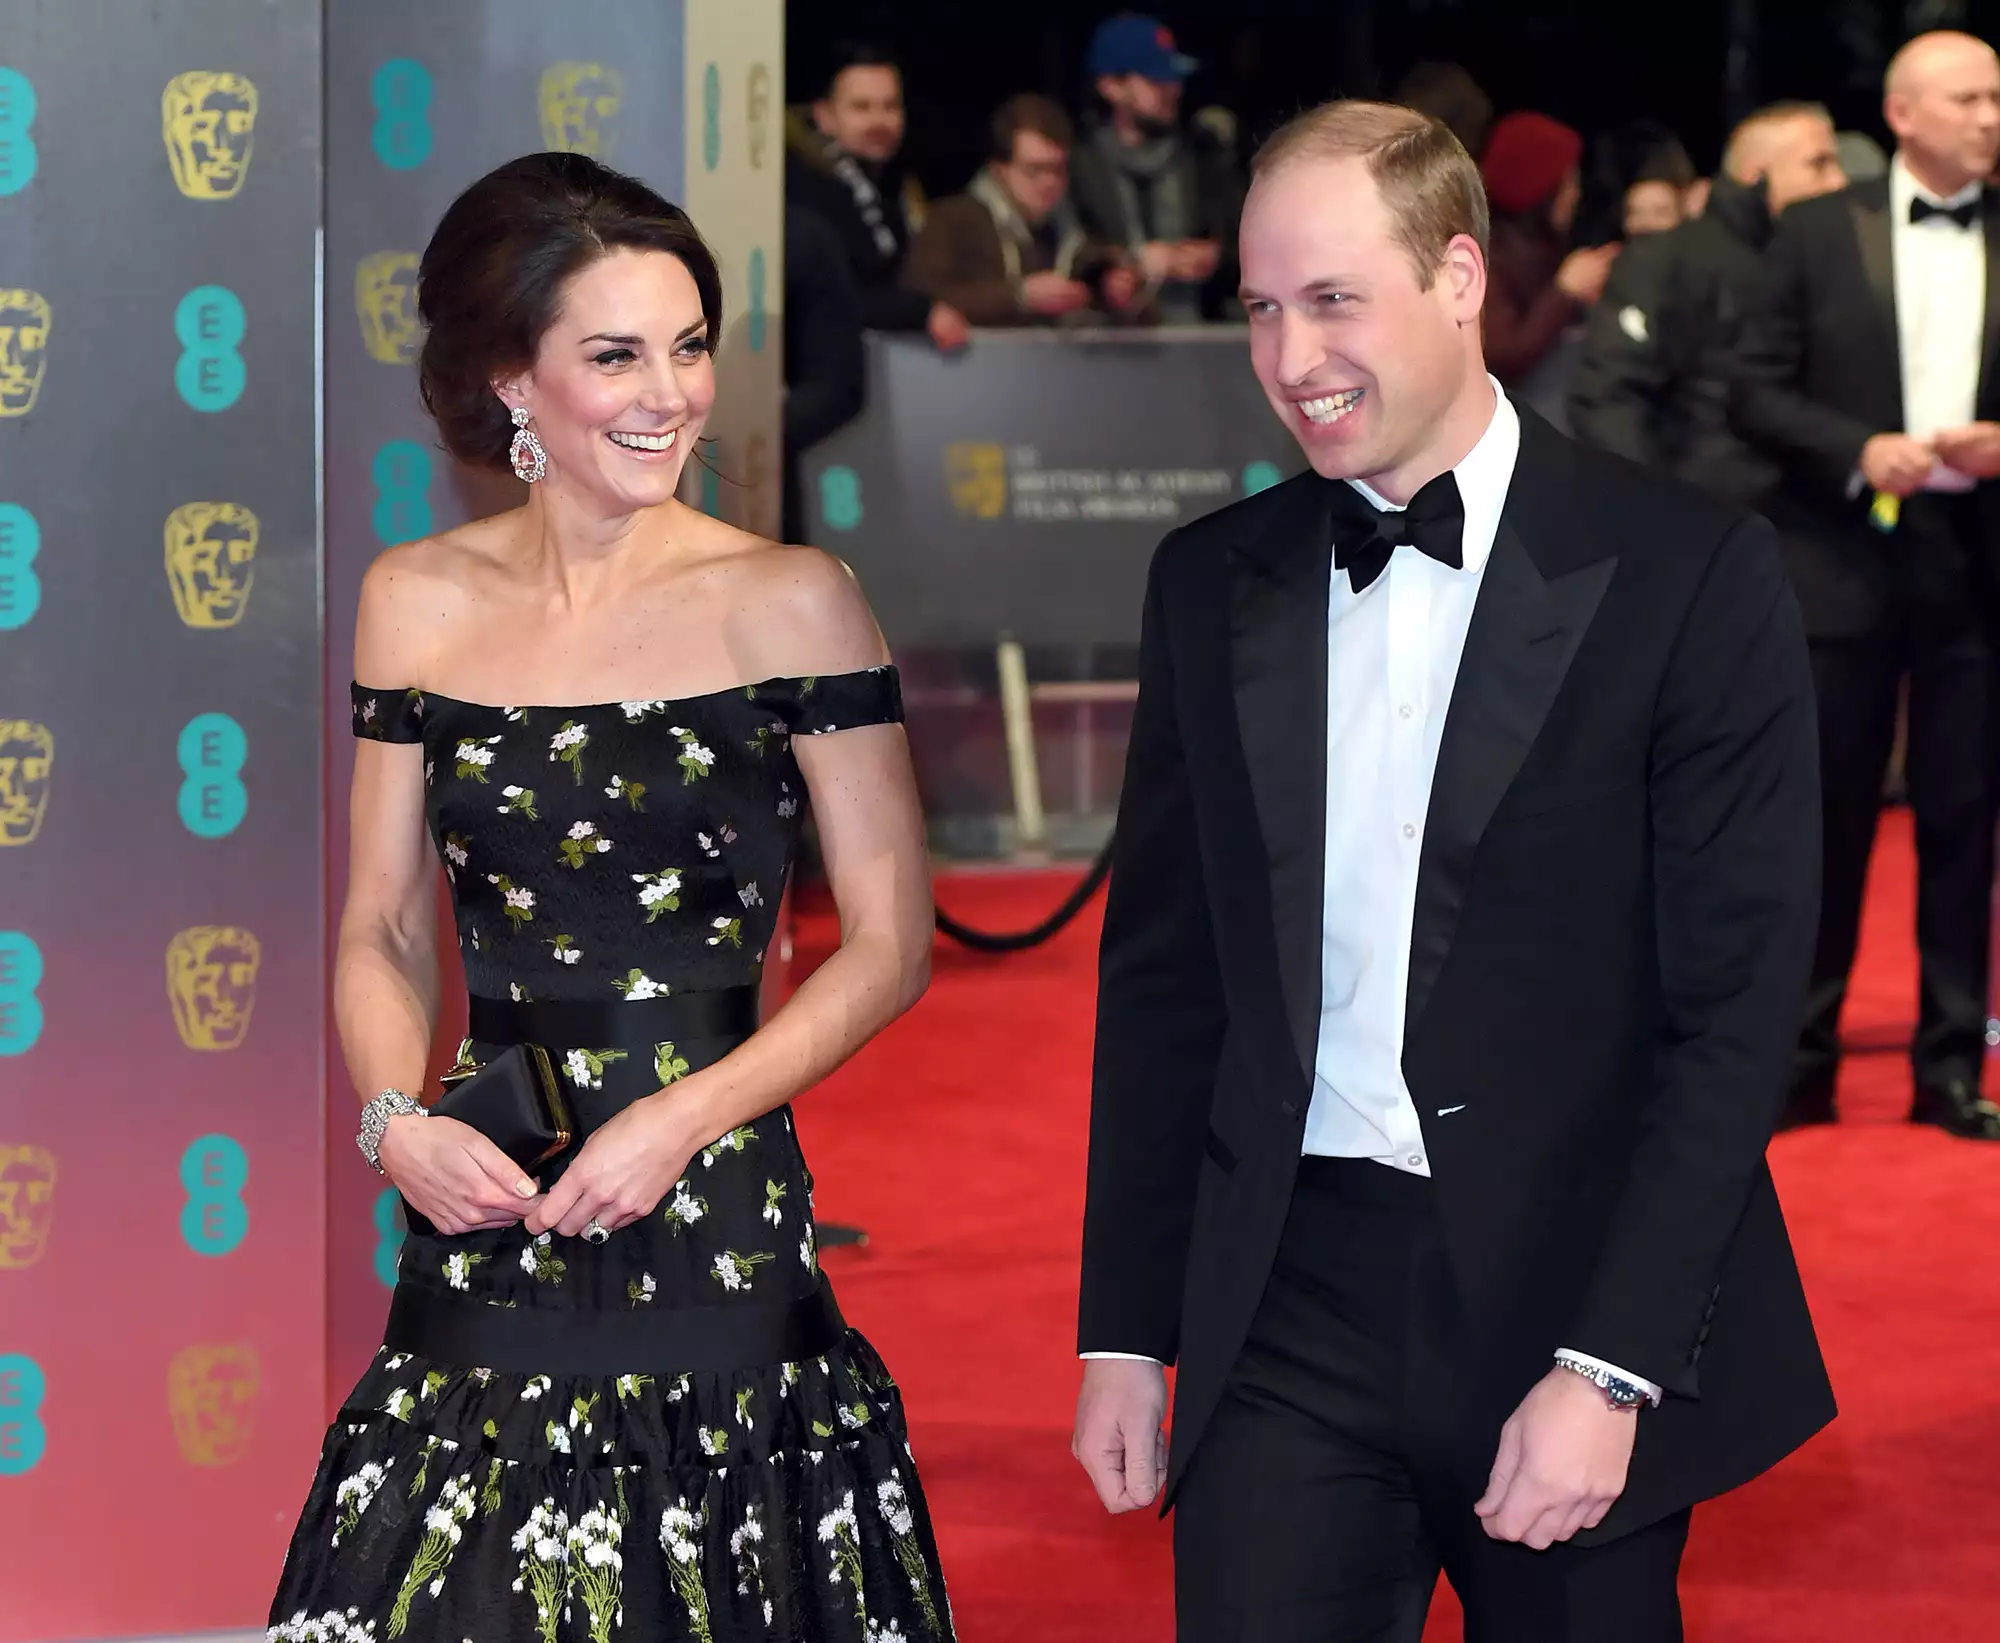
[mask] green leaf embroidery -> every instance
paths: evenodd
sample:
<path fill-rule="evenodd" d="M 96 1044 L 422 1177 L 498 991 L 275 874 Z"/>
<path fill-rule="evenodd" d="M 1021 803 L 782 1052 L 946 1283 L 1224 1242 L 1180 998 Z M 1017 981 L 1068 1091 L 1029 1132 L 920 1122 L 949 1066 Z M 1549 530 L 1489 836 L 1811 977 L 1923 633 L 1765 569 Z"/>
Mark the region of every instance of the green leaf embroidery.
<path fill-rule="evenodd" d="M 675 1044 L 669 1040 L 655 1044 L 655 1071 L 663 1087 L 689 1075 L 690 1065 L 686 1058 L 677 1054 Z"/>
<path fill-rule="evenodd" d="M 621 1049 L 611 1048 L 593 1050 L 579 1048 L 570 1050 L 565 1059 L 565 1069 L 571 1080 L 581 1088 L 592 1089 L 601 1088 L 604 1071 L 608 1065 L 627 1059 L 627 1052 Z"/>
<path fill-rule="evenodd" d="M 466 739 L 459 742 L 456 749 L 456 774 L 459 780 L 470 779 L 487 784 L 486 768 L 492 764 L 494 756 L 490 749 L 501 741 L 499 735 L 482 739 Z"/>
<path fill-rule="evenodd" d="M 742 922 L 740 918 L 717 917 L 713 922 L 711 928 L 713 932 L 707 939 L 707 945 L 718 946 L 726 942 L 740 951 L 742 943 Z"/>
<path fill-rule="evenodd" d="M 641 886 L 638 898 L 640 905 L 647 910 L 646 922 L 650 924 L 666 912 L 679 911 L 682 882 L 681 869 L 668 868 L 652 873 L 637 873 L 632 875 L 633 882 Z"/>
<path fill-rule="evenodd" d="M 506 801 L 499 809 L 500 814 L 519 813 L 532 821 L 539 821 L 539 816 L 535 807 L 536 797 L 534 790 L 514 785 L 503 788 L 503 796 Z"/>
<path fill-rule="evenodd" d="M 523 887 L 516 887 L 506 875 L 490 874 L 487 881 L 499 889 L 503 896 L 502 911 L 517 930 L 527 922 L 532 922 L 536 898 L 533 892 Z"/>

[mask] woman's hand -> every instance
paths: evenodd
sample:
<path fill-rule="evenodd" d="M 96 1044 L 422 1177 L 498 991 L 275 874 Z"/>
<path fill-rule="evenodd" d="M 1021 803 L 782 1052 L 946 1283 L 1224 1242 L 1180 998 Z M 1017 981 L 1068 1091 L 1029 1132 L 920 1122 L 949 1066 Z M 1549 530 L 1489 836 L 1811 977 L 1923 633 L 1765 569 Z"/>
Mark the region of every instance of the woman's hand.
<path fill-rule="evenodd" d="M 527 1231 L 536 1235 L 551 1229 L 569 1237 L 580 1236 L 593 1220 L 608 1233 L 650 1215 L 684 1174 L 697 1147 L 684 1122 L 686 1084 L 677 1084 L 670 1101 L 660 1093 L 624 1108 L 591 1135 L 552 1188 L 526 1218 Z"/>
<path fill-rule="evenodd" d="M 425 1216 L 442 1234 L 451 1235 L 509 1225 L 529 1214 L 541 1198 L 534 1183 L 482 1133 L 454 1119 L 435 1115 L 406 1115 L 392 1119 L 385 1128 L 377 1152 L 385 1173 L 413 1208 Z"/>

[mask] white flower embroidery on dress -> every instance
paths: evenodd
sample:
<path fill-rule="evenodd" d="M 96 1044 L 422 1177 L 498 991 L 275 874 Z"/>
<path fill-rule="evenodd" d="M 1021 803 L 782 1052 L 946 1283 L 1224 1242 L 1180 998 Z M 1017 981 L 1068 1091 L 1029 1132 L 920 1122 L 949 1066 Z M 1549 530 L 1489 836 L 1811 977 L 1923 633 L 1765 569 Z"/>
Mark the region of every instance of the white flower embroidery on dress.
<path fill-rule="evenodd" d="M 647 912 L 647 923 L 653 922 L 664 913 L 678 910 L 682 878 L 678 869 L 665 869 L 655 873 L 636 873 L 631 875 L 632 881 L 641 886 L 638 897 L 639 903 Z"/>
<path fill-rule="evenodd" d="M 522 1388 L 520 1395 L 523 1400 L 536 1400 L 553 1387 L 552 1379 L 545 1375 L 537 1375 L 529 1379 Z"/>
<path fill-rule="evenodd" d="M 738 1254 L 732 1251 L 724 1251 L 715 1257 L 711 1271 L 713 1276 L 722 1283 L 726 1291 L 751 1290 L 755 1268 L 772 1260 L 774 1256 L 767 1253 Z"/>
<path fill-rule="evenodd" d="M 378 709 L 378 704 L 376 698 L 369 698 L 364 702 L 361 712 L 363 724 L 372 724 L 375 719 Z"/>
<path fill-rule="evenodd" d="M 627 1002 L 636 1002 L 668 996 L 671 991 L 666 985 L 656 982 L 635 967 L 626 977 L 614 981 L 614 985 L 624 996 Z"/>
<path fill-rule="evenodd" d="M 511 1589 L 531 1597 L 536 1607 L 539 1636 L 554 1638 L 567 1588 L 565 1557 L 568 1528 L 567 1514 L 556 1508 L 552 1498 L 545 1498 L 511 1539 L 512 1549 L 521 1555 L 520 1572 Z"/>
<path fill-rule="evenodd" d="M 628 722 L 636 723 L 641 721 L 650 713 L 663 713 L 669 704 L 664 699 L 627 701 L 619 704 Z"/>
<path fill-rule="evenodd" d="M 756 883 L 753 881 L 738 890 L 738 896 L 743 906 L 747 909 L 763 905 L 763 899 Z"/>
<path fill-rule="evenodd" d="M 332 1540 L 333 1547 L 339 1547 L 343 1536 L 353 1531 L 374 1500 L 386 1476 L 387 1466 L 368 1463 L 339 1484 L 336 1493 L 336 1508 L 338 1517 Z"/>
<path fill-rule="evenodd" d="M 452 867 L 463 867 L 469 862 L 469 853 L 464 844 L 457 835 L 448 835 L 446 842 L 446 856 Z"/>

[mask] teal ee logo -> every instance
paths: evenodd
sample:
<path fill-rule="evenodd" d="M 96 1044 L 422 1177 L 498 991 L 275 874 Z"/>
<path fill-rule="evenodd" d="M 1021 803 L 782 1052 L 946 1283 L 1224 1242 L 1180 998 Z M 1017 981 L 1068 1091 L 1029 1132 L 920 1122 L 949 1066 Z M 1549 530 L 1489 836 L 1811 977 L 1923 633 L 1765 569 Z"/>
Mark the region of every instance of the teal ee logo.
<path fill-rule="evenodd" d="M 704 68 L 702 102 L 703 121 L 702 144 L 703 159 L 706 169 L 713 171 L 719 166 L 721 155 L 721 107 L 722 87 L 718 64 L 711 62 Z"/>
<path fill-rule="evenodd" d="M 241 1145 L 228 1135 L 210 1134 L 191 1143 L 180 1161 L 179 1178 L 188 1196 L 180 1217 L 180 1233 L 190 1249 L 203 1256 L 220 1257 L 237 1249 L 248 1232 L 248 1214 L 241 1195 L 247 1181 L 247 1157 Z"/>
<path fill-rule="evenodd" d="M 34 179 L 38 164 L 38 152 L 30 130 L 36 114 L 37 102 L 33 86 L 26 76 L 11 67 L 0 66 L 0 198 L 18 193 Z"/>
<path fill-rule="evenodd" d="M 1278 484 L 1281 479 L 1280 469 L 1273 462 L 1259 459 L 1247 463 L 1242 470 L 1241 479 L 1242 492 L 1247 497 Z"/>
<path fill-rule="evenodd" d="M 765 345 L 768 315 L 767 306 L 767 263 L 764 249 L 758 247 L 751 250 L 748 261 L 747 272 L 749 297 L 748 306 L 748 338 L 752 353 L 761 352 Z"/>
<path fill-rule="evenodd" d="M 378 1281 L 386 1288 L 394 1288 L 397 1282 L 399 1257 L 406 1233 L 401 1207 L 401 1196 L 395 1188 L 387 1188 L 376 1197 L 372 1213 L 372 1223 L 379 1236 L 374 1250 L 373 1267 Z"/>
<path fill-rule="evenodd" d="M 842 464 L 830 465 L 822 474 L 818 485 L 822 517 L 829 528 L 844 532 L 857 528 L 863 520 L 863 509 L 860 479 L 854 469 Z"/>
<path fill-rule="evenodd" d="M 235 404 L 244 390 L 247 374 L 244 362 L 236 351 L 248 329 L 245 311 L 238 297 L 226 287 L 208 284 L 187 292 L 175 311 L 175 333 L 184 350 L 175 368 L 175 383 L 184 402 L 199 412 L 219 412 Z"/>
<path fill-rule="evenodd" d="M 43 1031 L 44 1015 L 37 993 L 43 977 L 43 962 L 37 944 L 22 931 L 0 931 L 0 1057 L 23 1054 L 34 1046 Z"/>
<path fill-rule="evenodd" d="M 21 1475 L 33 1469 L 43 1457 L 46 1436 L 39 1414 L 45 1395 L 45 1379 L 37 1362 L 23 1354 L 0 1354 L 0 1477 Z"/>
<path fill-rule="evenodd" d="M 32 566 L 41 546 L 38 522 L 26 508 L 12 502 L 0 502 L 0 632 L 22 628 L 37 612 L 41 599 L 40 582 Z"/>
<path fill-rule="evenodd" d="M 239 826 L 247 813 L 247 792 L 239 777 L 247 758 L 247 738 L 240 725 L 225 713 L 203 713 L 190 720 L 180 734 L 177 745 L 178 761 L 186 777 L 178 793 L 179 816 L 190 832 L 207 840 L 226 836 Z"/>
<path fill-rule="evenodd" d="M 393 546 L 428 535 L 434 526 L 428 492 L 432 477 L 432 457 L 420 444 L 405 440 L 393 440 L 379 447 L 370 468 L 377 496 L 372 512 L 372 526 L 383 546 Z"/>
<path fill-rule="evenodd" d="M 371 144 L 380 163 L 393 170 L 409 170 L 422 166 L 432 153 L 434 138 L 428 113 L 435 93 L 432 77 L 425 65 L 411 58 L 395 58 L 384 62 L 371 78 L 371 96 L 377 117 L 371 131 Z"/>

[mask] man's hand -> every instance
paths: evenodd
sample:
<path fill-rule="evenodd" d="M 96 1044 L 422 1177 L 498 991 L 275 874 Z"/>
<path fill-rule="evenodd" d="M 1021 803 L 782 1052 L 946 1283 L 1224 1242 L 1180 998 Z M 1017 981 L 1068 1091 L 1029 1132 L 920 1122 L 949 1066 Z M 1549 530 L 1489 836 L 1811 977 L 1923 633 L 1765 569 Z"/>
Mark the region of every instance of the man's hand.
<path fill-rule="evenodd" d="M 1639 1414 L 1610 1408 L 1599 1387 L 1572 1371 L 1557 1366 L 1534 1387 L 1503 1427 L 1487 1490 L 1474 1507 L 1489 1537 L 1544 1550 L 1600 1523 L 1625 1488 Z"/>
<path fill-rule="evenodd" d="M 942 301 L 934 303 L 927 319 L 926 329 L 935 346 L 942 352 L 953 352 L 965 346 L 970 341 L 970 325 L 963 313 Z"/>
<path fill-rule="evenodd" d="M 1116 311 L 1126 312 L 1135 306 L 1141 294 L 1142 282 L 1140 274 L 1130 266 L 1121 264 L 1109 268 L 1100 279 L 1100 292 L 1107 306 Z"/>
<path fill-rule="evenodd" d="M 1148 282 L 1157 284 L 1174 277 L 1179 254 L 1180 242 L 1148 241 L 1139 247 L 1139 265 Z"/>
<path fill-rule="evenodd" d="M 1612 267 L 1621 249 L 1620 243 L 1614 242 L 1601 246 L 1574 250 L 1566 256 L 1556 273 L 1555 283 L 1573 302 L 1592 307 L 1601 297 Z"/>
<path fill-rule="evenodd" d="M 1199 283 L 1206 280 L 1215 272 L 1220 260 L 1220 246 L 1215 240 L 1191 239 L 1179 242 L 1173 249 L 1172 272 L 1174 278 L 1190 283 Z"/>
<path fill-rule="evenodd" d="M 1941 430 L 1934 435 L 1931 442 L 1937 457 L 1958 472 L 1977 479 L 2000 478 L 2000 422 L 1975 422 L 1961 427 Z"/>
<path fill-rule="evenodd" d="M 1106 1509 L 1114 1514 L 1152 1505 L 1164 1480 L 1166 1447 L 1163 1426 L 1166 1404 L 1165 1370 L 1158 1363 L 1135 1359 L 1091 1359 L 1084 1362 L 1072 1451 L 1085 1469 Z"/>
<path fill-rule="evenodd" d="M 1860 454 L 1860 466 L 1864 479 L 1873 490 L 1907 498 L 1920 489 L 1929 475 L 1934 458 L 1931 445 L 1901 433 L 1880 433 L 1868 439 Z"/>
<path fill-rule="evenodd" d="M 1088 306 L 1091 299 L 1089 288 L 1080 282 L 1052 271 L 1029 274 L 1023 279 L 1023 299 L 1030 311 L 1047 316 L 1057 316 Z"/>

